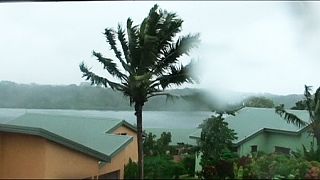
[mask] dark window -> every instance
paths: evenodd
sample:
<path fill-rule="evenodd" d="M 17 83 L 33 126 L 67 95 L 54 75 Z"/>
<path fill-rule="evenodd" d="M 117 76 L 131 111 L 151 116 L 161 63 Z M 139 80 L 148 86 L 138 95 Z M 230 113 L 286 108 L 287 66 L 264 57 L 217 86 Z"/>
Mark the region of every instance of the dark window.
<path fill-rule="evenodd" d="M 290 152 L 290 148 L 281 147 L 277 146 L 275 146 L 275 152 L 278 153 L 289 154 Z"/>
<path fill-rule="evenodd" d="M 127 133 L 117 133 L 117 135 L 127 135 Z"/>
<path fill-rule="evenodd" d="M 251 152 L 257 152 L 257 145 L 253 145 L 252 147 L 251 145 Z"/>

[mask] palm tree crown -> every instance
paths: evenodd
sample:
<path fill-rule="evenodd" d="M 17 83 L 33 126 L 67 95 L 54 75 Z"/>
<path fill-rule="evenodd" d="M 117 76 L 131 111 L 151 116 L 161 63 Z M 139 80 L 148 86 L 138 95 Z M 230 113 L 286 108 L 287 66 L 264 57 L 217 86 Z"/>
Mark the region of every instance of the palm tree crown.
<path fill-rule="evenodd" d="M 149 97 L 160 95 L 169 95 L 164 93 L 159 93 L 172 84 L 180 85 L 185 82 L 193 82 L 198 79 L 190 74 L 192 62 L 184 66 L 178 63 L 181 56 L 189 54 L 190 50 L 198 45 L 199 41 L 199 34 L 182 36 L 178 40 L 174 41 L 174 37 L 181 31 L 181 27 L 183 20 L 179 19 L 176 14 L 161 10 L 156 4 L 150 11 L 148 16 L 143 21 L 140 26 L 134 25 L 132 20 L 128 17 L 127 24 L 127 40 L 124 29 L 119 24 L 117 30 L 106 28 L 104 33 L 108 42 L 116 57 L 122 66 L 122 72 L 113 59 L 104 57 L 100 53 L 93 51 L 93 54 L 97 59 L 111 75 L 117 78 L 120 82 L 115 82 L 91 72 L 84 63 L 80 64 L 80 68 L 83 73 L 83 77 L 92 82 L 92 84 L 102 85 L 117 90 L 122 91 L 124 95 L 130 97 L 130 104 L 136 102 L 143 103 L 147 101 Z M 123 51 L 118 50 L 116 39 L 117 38 Z"/>

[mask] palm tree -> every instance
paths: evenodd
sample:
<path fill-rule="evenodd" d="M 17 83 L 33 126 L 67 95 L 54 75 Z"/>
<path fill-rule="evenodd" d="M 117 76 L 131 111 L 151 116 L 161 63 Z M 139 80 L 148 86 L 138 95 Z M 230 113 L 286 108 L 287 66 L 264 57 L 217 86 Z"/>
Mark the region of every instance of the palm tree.
<path fill-rule="evenodd" d="M 304 102 L 306 106 L 306 108 L 309 113 L 310 120 L 309 121 L 303 120 L 298 117 L 295 115 L 284 110 L 284 105 L 282 104 L 276 107 L 276 113 L 277 113 L 290 123 L 294 124 L 299 127 L 304 126 L 310 126 L 310 128 L 311 132 L 316 139 L 318 149 L 320 146 L 320 86 L 315 93 L 313 97 L 310 92 L 312 87 L 305 85 L 305 90 L 304 94 L 305 98 Z"/>
<path fill-rule="evenodd" d="M 174 13 L 159 9 L 158 5 L 154 5 L 150 10 L 148 16 L 144 19 L 140 25 L 133 25 L 133 21 L 129 18 L 127 20 L 126 32 L 119 24 L 117 30 L 110 28 L 106 28 L 104 33 L 108 43 L 122 67 L 120 70 L 114 60 L 110 58 L 103 57 L 101 53 L 93 51 L 93 54 L 108 73 L 117 79 L 117 83 L 105 77 L 100 76 L 94 73 L 82 62 L 80 66 L 83 76 L 93 84 L 111 88 L 122 92 L 125 96 L 129 97 L 130 105 L 134 105 L 135 113 L 137 124 L 138 155 L 139 177 L 143 180 L 143 161 L 142 128 L 142 112 L 144 104 L 152 97 L 162 95 L 173 98 L 173 96 L 163 91 L 168 87 L 172 85 L 180 85 L 186 82 L 191 83 L 198 81 L 191 71 L 193 65 L 192 61 L 186 65 L 179 64 L 180 57 L 184 55 L 189 55 L 190 50 L 198 46 L 199 42 L 199 34 L 189 34 L 175 39 L 176 35 L 180 32 L 183 21 Z M 118 46 L 122 48 L 122 53 L 118 49 L 117 42 L 121 44 Z"/>

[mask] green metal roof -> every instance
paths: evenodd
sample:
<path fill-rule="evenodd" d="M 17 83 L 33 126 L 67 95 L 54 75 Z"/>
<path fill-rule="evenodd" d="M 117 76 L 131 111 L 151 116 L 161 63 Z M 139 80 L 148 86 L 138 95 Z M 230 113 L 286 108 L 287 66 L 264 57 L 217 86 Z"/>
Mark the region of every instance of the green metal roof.
<path fill-rule="evenodd" d="M 146 128 L 146 134 L 148 134 L 150 132 L 155 135 L 156 135 L 156 139 L 160 138 L 161 134 L 164 132 L 170 132 L 171 134 L 171 138 L 172 142 L 169 144 L 173 145 L 177 145 L 178 143 L 182 143 L 192 145 L 196 145 L 196 141 L 192 139 L 189 138 L 189 135 L 196 131 L 198 129 L 192 128 L 194 129 L 177 129 L 159 128 Z"/>
<path fill-rule="evenodd" d="M 235 130 L 237 134 L 238 139 L 234 141 L 235 145 L 242 142 L 249 137 L 258 133 L 265 131 L 276 133 L 284 133 L 294 135 L 304 128 L 303 127 L 299 128 L 292 124 L 287 123 L 282 117 L 275 113 L 275 109 L 271 108 L 251 108 L 247 107 L 242 109 L 237 112 L 236 116 L 230 116 L 226 117 L 225 121 L 228 122 L 230 128 Z M 304 110 L 288 110 L 289 112 L 294 114 L 300 118 L 308 122 L 309 118 L 308 112 Z M 199 138 L 201 134 L 201 128 L 190 135 L 191 138 Z"/>
<path fill-rule="evenodd" d="M 100 158 L 103 157 L 112 157 L 115 155 L 130 142 L 132 141 L 132 137 L 128 136 L 122 136 L 105 133 L 122 123 L 123 121 L 114 119 L 85 117 L 75 116 L 56 115 L 42 114 L 28 114 L 28 113 L 6 123 L 9 125 L 15 125 L 21 128 L 21 127 L 29 129 L 35 128 L 44 133 L 41 134 L 51 133 L 55 135 L 60 138 L 53 138 L 49 139 L 59 143 L 64 142 L 67 144 L 71 142 L 75 145 L 70 147 L 72 148 L 88 154 L 93 155 L 95 151 L 97 157 L 102 160 L 108 160 L 108 158 Z M 80 149 L 84 148 L 81 146 L 85 146 L 84 151 Z"/>

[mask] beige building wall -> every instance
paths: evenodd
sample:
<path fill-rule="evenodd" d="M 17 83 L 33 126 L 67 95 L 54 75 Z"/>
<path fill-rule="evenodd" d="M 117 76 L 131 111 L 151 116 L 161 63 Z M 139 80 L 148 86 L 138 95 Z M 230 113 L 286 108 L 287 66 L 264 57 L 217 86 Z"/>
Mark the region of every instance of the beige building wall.
<path fill-rule="evenodd" d="M 124 151 L 122 151 L 117 154 L 117 155 L 112 158 L 111 163 L 107 163 L 106 165 L 102 166 L 101 167 L 99 170 L 99 174 L 104 174 L 112 172 L 119 170 L 120 170 L 120 179 L 123 179 L 124 175 L 124 165 L 127 164 L 126 159 L 126 152 Z"/>
<path fill-rule="evenodd" d="M 44 172 L 45 172 L 45 139 L 38 137 L 29 135 L 8 133 L 0 133 L 1 142 L 0 147 L 0 178 L 44 178 L 45 176 Z"/>
<path fill-rule="evenodd" d="M 99 160 L 77 151 L 65 147 L 59 144 L 52 142 L 41 137 L 31 135 L 11 133 L 0 133 L 0 178 L 74 178 L 78 179 L 97 176 L 99 174 L 104 174 L 120 170 L 120 179 L 123 179 L 124 166 L 129 158 L 127 156 L 134 146 L 132 146 L 133 142 L 132 142 L 124 149 L 119 152 L 116 156 L 112 158 L 111 162 L 99 167 Z"/>
<path fill-rule="evenodd" d="M 98 160 L 85 154 L 76 151 L 65 147 L 59 144 L 46 140 L 45 147 L 45 177 L 54 178 L 84 178 L 93 176 L 98 175 Z"/>
<path fill-rule="evenodd" d="M 131 136 L 133 137 L 133 141 L 125 148 L 125 154 L 126 160 L 125 158 L 126 165 L 131 157 L 132 161 L 137 162 L 138 160 L 138 148 L 137 137 L 137 133 L 134 131 L 126 127 L 122 126 L 121 126 L 112 132 L 115 134 L 125 133 L 129 136 Z"/>

